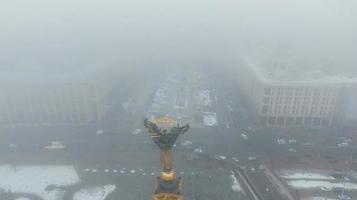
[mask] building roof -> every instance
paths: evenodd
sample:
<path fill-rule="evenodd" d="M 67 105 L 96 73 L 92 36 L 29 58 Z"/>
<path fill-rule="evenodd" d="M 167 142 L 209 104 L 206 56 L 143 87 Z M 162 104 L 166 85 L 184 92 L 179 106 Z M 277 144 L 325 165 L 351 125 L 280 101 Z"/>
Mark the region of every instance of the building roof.
<path fill-rule="evenodd" d="M 267 62 L 262 62 L 250 59 L 244 59 L 248 65 L 259 78 L 264 81 L 289 82 L 311 82 L 340 83 L 357 83 L 357 71 L 353 70 L 339 71 L 338 67 L 319 64 L 320 65 L 315 65 L 311 63 L 293 60 L 273 59 Z"/>

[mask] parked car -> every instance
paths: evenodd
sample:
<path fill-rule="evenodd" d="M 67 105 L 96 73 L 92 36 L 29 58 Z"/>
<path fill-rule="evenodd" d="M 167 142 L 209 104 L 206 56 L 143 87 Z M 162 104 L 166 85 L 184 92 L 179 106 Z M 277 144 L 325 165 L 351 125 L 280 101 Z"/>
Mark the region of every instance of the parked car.
<path fill-rule="evenodd" d="M 332 191 L 332 188 L 327 186 L 323 186 L 319 188 L 323 191 Z"/>
<path fill-rule="evenodd" d="M 282 139 L 277 139 L 277 143 L 280 145 L 287 144 L 286 140 Z"/>
<path fill-rule="evenodd" d="M 216 155 L 215 158 L 217 160 L 222 160 L 220 161 L 226 160 L 227 157 L 225 156 L 220 155 Z"/>
<path fill-rule="evenodd" d="M 256 160 L 256 157 L 249 156 L 251 157 L 248 157 L 248 160 L 252 161 L 250 160 Z"/>
<path fill-rule="evenodd" d="M 239 162 L 239 159 L 235 158 L 237 157 L 232 157 L 232 160 L 236 162 Z"/>
<path fill-rule="evenodd" d="M 246 134 L 242 133 L 241 136 L 243 139 L 248 139 L 248 136 Z"/>
<path fill-rule="evenodd" d="M 338 146 L 339 147 L 349 147 L 349 144 L 345 142 L 341 142 L 343 143 L 339 143 Z"/>
<path fill-rule="evenodd" d="M 66 148 L 65 145 L 64 146 L 61 142 L 57 141 L 52 141 L 50 145 L 45 146 L 45 149 L 62 149 Z"/>
<path fill-rule="evenodd" d="M 293 148 L 289 148 L 288 151 L 291 152 L 296 153 L 297 151 L 297 150 Z"/>
<path fill-rule="evenodd" d="M 133 135 L 137 135 L 137 134 L 141 133 L 141 129 L 135 129 L 132 133 Z"/>
<path fill-rule="evenodd" d="M 298 142 L 294 139 L 289 139 L 288 142 L 290 144 L 296 144 Z"/>

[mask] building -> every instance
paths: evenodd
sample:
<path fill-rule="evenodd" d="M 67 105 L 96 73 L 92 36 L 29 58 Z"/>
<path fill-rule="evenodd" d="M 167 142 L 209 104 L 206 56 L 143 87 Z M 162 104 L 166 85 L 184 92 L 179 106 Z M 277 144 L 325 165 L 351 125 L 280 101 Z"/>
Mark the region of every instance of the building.
<path fill-rule="evenodd" d="M 348 128 L 356 128 L 357 120 L 357 84 L 351 83 L 353 84 L 345 84 L 341 92 L 342 99 L 338 109 L 341 110 L 341 111 L 337 117 L 338 119 L 338 125 Z"/>
<path fill-rule="evenodd" d="M 85 125 L 90 124 L 102 119 L 107 111 L 107 95 L 110 89 L 110 85 L 106 81 L 101 81 L 90 73 L 77 72 L 73 71 L 47 70 L 35 71 L 17 70 L 2 70 L 0 80 L 0 127 L 10 127 L 29 126 L 36 127 L 43 126 L 66 125 Z"/>
<path fill-rule="evenodd" d="M 240 82 L 241 87 L 247 96 L 249 102 L 252 109 L 260 126 L 265 127 L 277 127 L 281 128 L 292 127 L 297 127 L 320 128 L 333 126 L 353 120 L 357 121 L 357 116 L 356 112 L 351 112 L 352 108 L 357 110 L 357 86 L 357 79 L 343 77 L 341 76 L 328 76 L 317 70 L 313 70 L 306 68 L 297 68 L 292 65 L 293 61 L 277 59 L 264 64 L 266 65 L 246 59 L 241 73 Z"/>

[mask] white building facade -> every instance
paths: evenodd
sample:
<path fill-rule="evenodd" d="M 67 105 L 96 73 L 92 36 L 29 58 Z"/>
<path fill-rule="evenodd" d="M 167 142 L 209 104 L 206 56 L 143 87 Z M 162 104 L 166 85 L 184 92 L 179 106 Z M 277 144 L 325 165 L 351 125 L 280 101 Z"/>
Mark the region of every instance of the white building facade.
<path fill-rule="evenodd" d="M 281 69 L 273 69 L 270 73 L 274 75 L 266 77 L 259 70 L 259 66 L 248 64 L 241 69 L 240 86 L 244 92 L 260 126 L 265 127 L 276 127 L 281 128 L 296 127 L 321 128 L 332 127 L 344 120 L 340 116 L 347 117 L 346 111 L 351 111 L 352 107 L 357 109 L 357 106 L 352 95 L 353 94 L 357 97 L 357 82 L 350 80 L 346 81 L 332 80 L 334 79 L 324 80 L 317 79 L 303 80 L 292 79 L 286 74 L 293 73 L 288 66 Z M 357 118 L 357 113 L 350 112 L 349 118 Z M 348 101 L 350 109 L 342 105 Z M 274 70 L 280 70 L 279 74 L 274 72 Z M 352 94 L 352 90 L 356 92 Z"/>

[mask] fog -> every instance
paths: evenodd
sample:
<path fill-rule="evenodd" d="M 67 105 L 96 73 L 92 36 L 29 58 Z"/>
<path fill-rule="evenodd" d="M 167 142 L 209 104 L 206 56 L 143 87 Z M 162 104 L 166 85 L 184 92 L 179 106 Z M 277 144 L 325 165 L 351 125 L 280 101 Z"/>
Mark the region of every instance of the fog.
<path fill-rule="evenodd" d="M 274 200 L 297 199 L 357 199 L 357 24 L 357 0 L 0 0 L 0 200 L 26 199 L 31 200 L 139 200 L 150 199 L 157 185 L 158 199 L 181 199 L 176 196 L 184 194 L 185 199 L 244 200 L 255 199 Z M 174 193 L 176 197 L 170 198 L 165 195 Z"/>
<path fill-rule="evenodd" d="M 177 67 L 186 66 L 224 67 L 226 65 L 234 65 L 239 56 L 248 54 L 258 56 L 274 55 L 277 50 L 287 51 L 295 57 L 333 64 L 329 67 L 353 69 L 356 64 L 354 57 L 357 49 L 357 16 L 354 11 L 357 5 L 355 0 L 303 0 L 299 1 L 285 0 L 220 0 L 170 1 L 156 0 L 152 1 L 140 0 L 121 1 L 108 0 L 104 1 L 94 0 L 87 1 L 79 0 L 46 1 L 42 0 L 29 1 L 13 0 L 2 0 L 0 10 L 0 62 L 1 68 L 57 68 L 78 69 L 90 67 L 99 67 L 113 66 L 117 68 Z"/>

